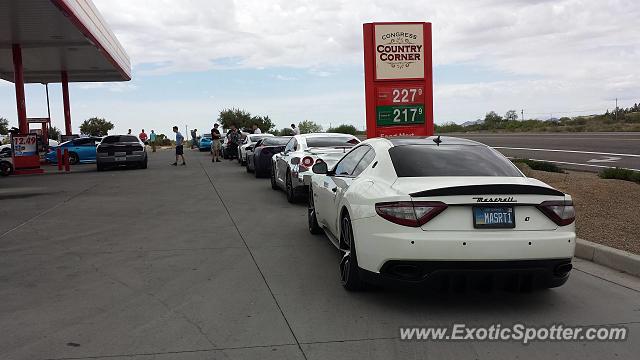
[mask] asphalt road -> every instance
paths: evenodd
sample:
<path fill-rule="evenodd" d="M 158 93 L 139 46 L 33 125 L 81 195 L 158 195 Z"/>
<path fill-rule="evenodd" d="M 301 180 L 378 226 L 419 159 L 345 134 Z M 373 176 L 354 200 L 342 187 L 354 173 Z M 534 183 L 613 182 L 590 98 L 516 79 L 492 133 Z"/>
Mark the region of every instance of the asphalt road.
<path fill-rule="evenodd" d="M 530 293 L 431 293 L 391 290 L 348 293 L 339 285 L 338 254 L 325 237 L 310 235 L 306 228 L 306 205 L 288 205 L 283 193 L 271 190 L 267 179 L 254 179 L 234 162 L 211 164 L 205 154 L 187 151 L 188 166 L 172 168 L 170 151 L 153 154 L 148 169 L 0 178 L 0 359 L 417 359 L 635 359 L 640 351 L 640 282 L 586 262 L 579 262 L 568 283 L 561 288 Z M 406 342 L 398 340 L 400 326 L 446 326 L 455 323 L 483 326 L 518 323 L 539 326 L 561 323 L 568 325 L 625 325 L 631 332 L 625 342 L 537 342 L 526 346 L 516 342 Z"/>
<path fill-rule="evenodd" d="M 474 134 L 462 133 L 448 135 L 471 139 L 495 147 L 505 155 L 511 157 L 535 159 L 554 162 L 563 167 L 587 171 L 598 171 L 606 167 L 620 167 L 634 169 L 640 171 L 640 133 L 532 133 L 516 134 L 512 133 L 496 134 Z"/>

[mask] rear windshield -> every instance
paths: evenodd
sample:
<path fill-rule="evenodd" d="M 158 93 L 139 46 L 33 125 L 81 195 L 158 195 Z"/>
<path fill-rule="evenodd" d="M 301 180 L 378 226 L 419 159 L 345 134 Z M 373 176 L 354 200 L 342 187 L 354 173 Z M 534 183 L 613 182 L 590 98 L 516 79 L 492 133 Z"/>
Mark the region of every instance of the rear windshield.
<path fill-rule="evenodd" d="M 389 153 L 398 177 L 456 176 L 496 176 L 521 177 L 522 175 L 511 162 L 488 147 L 482 146 L 458 145 L 443 145 L 439 146 L 427 145 L 403 145 L 389 149 Z"/>
<path fill-rule="evenodd" d="M 307 145 L 309 147 L 352 147 L 358 144 L 359 140 L 354 137 L 312 137 L 306 139 Z"/>
<path fill-rule="evenodd" d="M 289 142 L 290 138 L 291 137 L 267 137 L 263 140 L 262 145 L 269 146 L 285 145 Z"/>
<path fill-rule="evenodd" d="M 250 142 L 256 142 L 267 137 L 271 137 L 268 135 L 261 135 L 263 136 L 257 135 L 250 135 L 249 138 Z"/>
<path fill-rule="evenodd" d="M 137 137 L 130 135 L 115 135 L 113 136 L 108 136 L 102 140 L 102 143 L 109 144 L 113 143 L 132 142 L 137 142 L 139 141 Z"/>

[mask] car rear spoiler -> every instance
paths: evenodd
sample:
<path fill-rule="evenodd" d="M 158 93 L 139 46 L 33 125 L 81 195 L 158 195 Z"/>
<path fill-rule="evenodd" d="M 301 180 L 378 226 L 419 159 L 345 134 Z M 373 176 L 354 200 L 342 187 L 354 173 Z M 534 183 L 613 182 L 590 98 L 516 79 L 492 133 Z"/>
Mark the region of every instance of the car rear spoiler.
<path fill-rule="evenodd" d="M 519 195 L 523 194 L 538 195 L 565 196 L 564 193 L 555 189 L 541 186 L 516 184 L 490 184 L 486 185 L 472 185 L 448 187 L 433 189 L 408 194 L 412 197 L 454 196 L 459 195 Z"/>
<path fill-rule="evenodd" d="M 354 147 L 352 146 L 335 146 L 331 147 L 311 147 L 305 150 L 305 152 L 314 153 L 320 153 L 331 152 L 335 153 L 337 151 L 330 151 L 333 150 L 343 150 L 344 153 L 349 152 L 347 151 Z"/>

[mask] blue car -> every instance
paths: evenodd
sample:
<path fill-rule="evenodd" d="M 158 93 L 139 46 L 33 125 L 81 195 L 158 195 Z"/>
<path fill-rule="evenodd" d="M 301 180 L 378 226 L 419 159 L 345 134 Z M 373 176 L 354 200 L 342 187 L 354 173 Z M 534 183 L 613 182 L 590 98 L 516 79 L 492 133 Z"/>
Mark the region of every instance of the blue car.
<path fill-rule="evenodd" d="M 78 138 L 62 143 L 56 147 L 51 147 L 49 152 L 45 156 L 46 161 L 53 163 L 58 163 L 57 154 L 57 150 L 59 147 L 64 155 L 64 149 L 67 149 L 69 153 L 69 163 L 73 165 L 80 163 L 96 163 L 96 146 L 101 141 L 101 137 L 84 137 L 82 138 Z"/>
<path fill-rule="evenodd" d="M 211 135 L 212 134 L 205 133 L 199 141 L 198 147 L 200 151 L 211 151 L 212 142 Z"/>

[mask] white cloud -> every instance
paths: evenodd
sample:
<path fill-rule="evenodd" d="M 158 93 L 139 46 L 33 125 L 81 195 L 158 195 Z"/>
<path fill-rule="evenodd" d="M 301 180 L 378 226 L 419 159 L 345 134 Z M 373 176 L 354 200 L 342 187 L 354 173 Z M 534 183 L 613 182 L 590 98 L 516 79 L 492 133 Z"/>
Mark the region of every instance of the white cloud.
<path fill-rule="evenodd" d="M 465 113 L 459 103 L 452 109 L 445 105 L 464 99 L 485 103 L 484 108 L 517 106 L 506 99 L 525 102 L 528 107 L 554 103 L 559 108 L 582 107 L 605 99 L 636 96 L 640 89 L 640 73 L 635 69 L 640 62 L 640 9 L 634 0 L 563 0 L 533 1 L 481 0 L 477 1 L 321 0 L 181 0 L 94 0 L 130 54 L 135 67 L 145 64 L 146 74 L 209 70 L 219 68 L 243 68 L 296 67 L 308 69 L 309 73 L 318 76 L 331 76 L 331 68 L 362 63 L 362 23 L 373 21 L 432 21 L 434 29 L 434 65 L 465 63 L 532 80 L 515 80 L 507 84 L 494 82 L 444 86 L 436 89 L 436 105 L 444 119 L 460 118 Z"/>
<path fill-rule="evenodd" d="M 276 77 L 275 78 L 279 80 L 286 81 L 291 81 L 298 80 L 298 78 L 297 77 L 282 75 L 283 74 L 278 74 L 274 76 Z"/>

